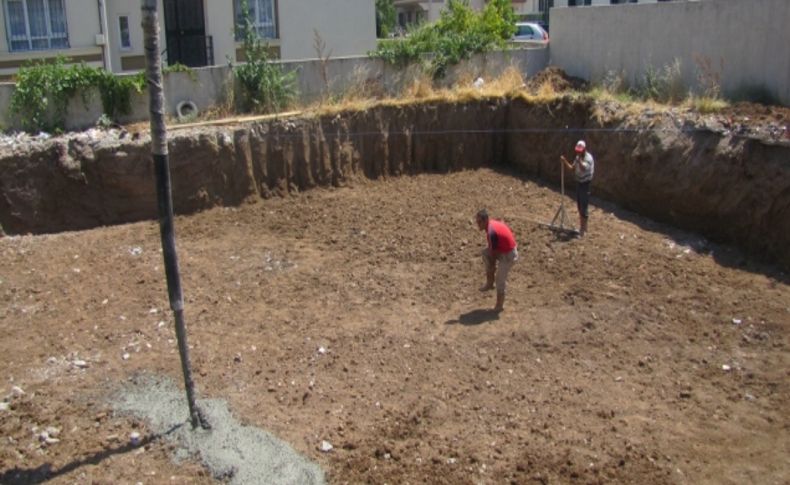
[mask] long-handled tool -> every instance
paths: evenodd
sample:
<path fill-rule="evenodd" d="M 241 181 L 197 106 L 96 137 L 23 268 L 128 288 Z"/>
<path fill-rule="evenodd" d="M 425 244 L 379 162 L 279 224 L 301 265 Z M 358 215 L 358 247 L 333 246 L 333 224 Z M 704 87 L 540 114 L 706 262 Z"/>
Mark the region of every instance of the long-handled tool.
<path fill-rule="evenodd" d="M 564 168 L 560 160 L 561 178 L 561 192 L 562 196 L 560 205 L 550 224 L 541 224 L 544 226 L 555 232 L 568 236 L 579 236 L 579 231 L 572 227 L 569 222 L 564 207 L 565 196 L 564 183 Z"/>

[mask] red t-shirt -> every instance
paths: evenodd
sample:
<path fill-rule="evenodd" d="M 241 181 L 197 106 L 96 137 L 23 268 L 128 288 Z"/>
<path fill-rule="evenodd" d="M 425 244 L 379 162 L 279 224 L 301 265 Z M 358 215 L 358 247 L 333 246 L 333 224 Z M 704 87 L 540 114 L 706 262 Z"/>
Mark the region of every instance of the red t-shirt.
<path fill-rule="evenodd" d="M 509 227 L 502 222 L 491 219 L 488 223 L 487 231 L 487 236 L 488 246 L 494 255 L 506 254 L 512 251 L 517 245 L 513 234 Z"/>

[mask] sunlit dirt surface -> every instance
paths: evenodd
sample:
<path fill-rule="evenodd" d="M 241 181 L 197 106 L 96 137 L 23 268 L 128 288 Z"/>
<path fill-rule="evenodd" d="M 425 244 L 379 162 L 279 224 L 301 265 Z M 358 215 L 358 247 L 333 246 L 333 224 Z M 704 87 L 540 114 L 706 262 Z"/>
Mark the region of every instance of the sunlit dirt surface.
<path fill-rule="evenodd" d="M 323 467 L 332 483 L 786 483 L 790 474 L 788 325 L 790 321 L 790 291 L 787 275 L 726 248 L 596 201 L 592 210 L 589 236 L 564 242 L 536 223 L 550 221 L 561 201 L 558 191 L 507 173 L 481 170 L 357 183 L 344 189 L 324 189 L 176 219 L 176 229 L 193 366 L 200 396 L 225 399 L 240 420 L 273 432 Z M 173 463 L 174 444 L 149 434 L 144 422 L 113 414 L 108 397 L 123 381 L 140 372 L 181 378 L 156 221 L 73 233 L 0 238 L 0 397 L 6 396 L 0 415 L 0 483 L 196 483 L 214 482 L 195 459 Z M 485 238 L 472 221 L 481 206 L 514 228 L 521 257 L 511 274 L 505 312 L 493 315 L 494 295 L 477 291 L 484 278 L 479 252 Z M 142 446 L 129 446 L 129 434 L 142 433 Z M 575 203 L 568 197 L 565 207 L 575 222 Z M 320 451 L 322 440 L 332 444 L 332 451 Z M 40 434 L 48 429 L 51 439 L 48 445 Z"/>

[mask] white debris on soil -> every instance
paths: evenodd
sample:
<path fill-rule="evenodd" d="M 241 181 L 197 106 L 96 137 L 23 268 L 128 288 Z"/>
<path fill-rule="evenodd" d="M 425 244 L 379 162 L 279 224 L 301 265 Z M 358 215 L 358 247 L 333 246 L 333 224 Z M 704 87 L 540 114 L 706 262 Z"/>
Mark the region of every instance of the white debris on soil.
<path fill-rule="evenodd" d="M 135 378 L 113 398 L 112 404 L 116 411 L 131 414 L 148 421 L 151 437 L 161 437 L 174 443 L 176 458 L 197 456 L 217 479 L 231 484 L 316 485 L 325 483 L 324 473 L 320 468 L 297 453 L 286 443 L 263 430 L 240 424 L 232 415 L 225 402 L 220 400 L 198 400 L 198 405 L 208 419 L 212 429 L 192 428 L 188 421 L 189 412 L 184 394 L 172 381 L 146 376 Z"/>
<path fill-rule="evenodd" d="M 0 411 L 6 411 L 10 410 L 10 405 L 8 402 L 2 401 L 4 402 L 0 402 Z"/>
<path fill-rule="evenodd" d="M 319 450 L 323 452 L 328 452 L 332 450 L 333 449 L 333 445 L 329 442 L 323 439 L 319 447 Z"/>
<path fill-rule="evenodd" d="M 0 149 L 5 149 L 13 151 L 21 149 L 28 150 L 51 140 L 59 140 L 66 143 L 74 141 L 92 145 L 107 141 L 113 142 L 127 138 L 130 134 L 124 129 L 111 129 L 107 130 L 92 128 L 81 132 L 71 132 L 61 135 L 53 135 L 49 133 L 43 132 L 34 135 L 22 132 L 4 133 L 0 132 Z"/>

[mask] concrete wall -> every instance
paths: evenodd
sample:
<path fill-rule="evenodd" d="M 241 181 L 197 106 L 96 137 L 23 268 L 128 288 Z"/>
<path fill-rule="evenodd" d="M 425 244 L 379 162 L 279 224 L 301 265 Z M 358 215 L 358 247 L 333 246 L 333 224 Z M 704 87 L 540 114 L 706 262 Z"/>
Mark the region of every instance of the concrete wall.
<path fill-rule="evenodd" d="M 279 2 L 279 11 L 281 54 L 282 59 L 293 60 L 314 58 L 318 57 L 314 46 L 314 30 L 317 30 L 327 46 L 324 56 L 331 51 L 332 56 L 338 57 L 364 54 L 376 48 L 375 15 L 375 6 L 372 0 L 335 0 L 320 2 L 313 0 L 289 0 Z"/>
<path fill-rule="evenodd" d="M 683 79 L 689 87 L 698 88 L 697 77 L 699 71 L 695 59 L 707 59 L 720 75 L 720 85 L 725 96 L 737 96 L 745 90 L 763 89 L 786 105 L 790 105 L 790 33 L 790 0 L 703 0 L 691 2 L 670 2 L 577 8 L 556 8 L 551 10 L 551 63 L 560 67 L 570 74 L 594 81 L 602 79 L 609 71 L 620 72 L 632 83 L 639 81 L 648 65 L 658 68 L 671 64 L 675 58 L 680 61 Z"/>
<path fill-rule="evenodd" d="M 309 60 L 280 62 L 284 69 L 296 72 L 301 104 L 308 104 L 328 94 L 339 94 L 364 83 L 375 86 L 391 94 L 397 94 L 419 73 L 415 70 L 389 65 L 378 59 L 373 59 L 366 56 L 331 58 L 326 64 L 326 83 L 324 79 L 324 67 L 319 60 Z M 195 69 L 191 73 L 169 73 L 165 79 L 165 94 L 168 114 L 174 115 L 178 104 L 182 101 L 191 100 L 201 112 L 227 102 L 232 83 L 232 73 L 227 65 Z M 548 49 L 544 46 L 478 55 L 450 69 L 444 84 L 480 77 L 491 79 L 498 77 L 510 65 L 518 67 L 525 76 L 532 76 L 548 65 Z M 79 96 L 71 102 L 67 119 L 67 129 L 80 129 L 94 125 L 102 112 L 98 92 L 90 96 L 87 108 Z M 14 88 L 14 83 L 0 83 L 0 127 L 9 128 L 18 127 L 18 123 L 10 117 L 8 110 L 9 101 Z M 132 122 L 148 119 L 148 99 L 146 93 L 133 96 L 132 113 L 119 121 Z"/>

